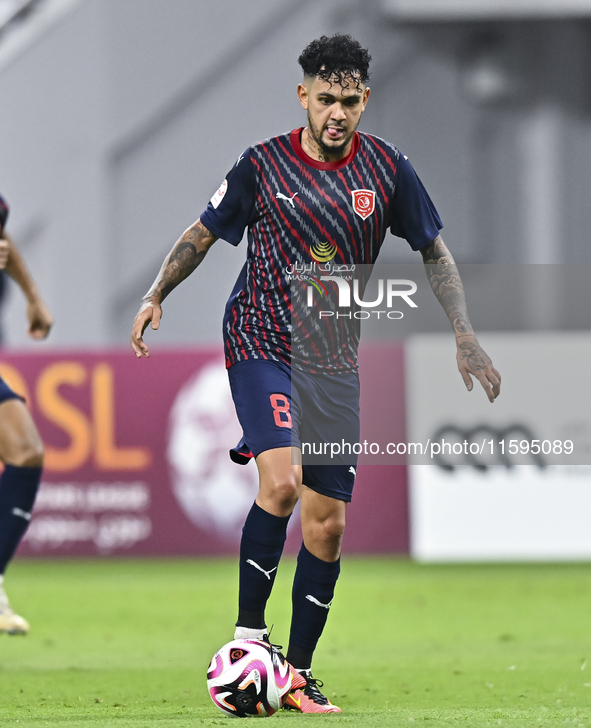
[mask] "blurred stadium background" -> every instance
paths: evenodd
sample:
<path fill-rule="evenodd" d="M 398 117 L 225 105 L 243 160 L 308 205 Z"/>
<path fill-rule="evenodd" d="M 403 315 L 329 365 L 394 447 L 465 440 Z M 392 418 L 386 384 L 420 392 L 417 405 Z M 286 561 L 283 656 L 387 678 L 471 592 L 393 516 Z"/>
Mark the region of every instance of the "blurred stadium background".
<path fill-rule="evenodd" d="M 193 639 L 202 663 L 220 642 L 233 615 L 232 567 L 195 566 L 200 578 L 191 586 L 191 566 L 152 564 L 148 572 L 120 562 L 41 565 L 26 559 L 36 557 L 211 556 L 235 554 L 239 527 L 257 488 L 254 469 L 231 465 L 226 450 L 239 436 L 223 369 L 220 330 L 223 307 L 246 252 L 219 242 L 200 271 L 170 296 L 159 334 L 148 336 L 153 358 L 136 362 L 127 343 L 136 307 L 178 234 L 198 216 L 239 154 L 251 143 L 306 123 L 294 91 L 301 75 L 295 59 L 311 38 L 337 31 L 353 33 L 373 53 L 372 97 L 360 128 L 395 142 L 413 162 L 446 222 L 443 236 L 462 267 L 472 319 L 504 379 L 503 395 L 491 408 L 480 390 L 467 394 L 455 369 L 453 341 L 416 258 L 401 240 L 388 239 L 381 257 L 384 270 L 419 283 L 420 308 L 397 327 L 367 326 L 361 354 L 364 437 L 370 442 L 426 442 L 439 431 L 458 441 L 509 437 L 575 441 L 573 458 L 473 458 L 421 460 L 363 457 L 345 543 L 348 554 L 409 555 L 418 561 L 477 562 L 465 572 L 386 561 L 351 561 L 351 579 L 328 636 L 325 662 L 346 684 L 349 624 L 381 665 L 402 664 L 407 671 L 392 684 L 350 689 L 363 704 L 370 689 L 410 707 L 399 720 L 413 720 L 415 704 L 406 682 L 431 690 L 432 720 L 446 701 L 490 707 L 482 726 L 507 718 L 496 705 L 515 706 L 512 684 L 516 632 L 532 647 L 530 685 L 557 692 L 556 704 L 588 705 L 583 619 L 591 587 L 584 566 L 500 572 L 480 564 L 495 561 L 590 561 L 591 402 L 585 380 L 591 358 L 588 215 L 591 196 L 591 0 L 31 0 L 0 0 L 0 191 L 12 205 L 9 226 L 57 320 L 48 342 L 31 344 L 24 330 L 24 302 L 12 289 L 3 307 L 1 373 L 25 394 L 47 445 L 47 466 L 37 508 L 15 570 L 22 578 L 18 604 L 45 641 L 9 646 L 2 669 L 12 666 L 11 718 L 22 720 L 20 691 L 36 670 L 49 670 L 37 694 L 53 693 L 55 705 L 80 700 L 91 713 L 100 702 L 96 683 L 115 693 L 130 675 L 91 672 L 112 665 L 160 665 L 149 700 L 193 679 Z M 157 637 L 168 612 L 156 595 L 172 586 L 179 573 L 177 600 L 211 619 L 207 640 L 185 616 L 163 639 Z M 106 612 L 96 604 L 105 592 L 131 601 Z M 372 577 L 373 618 L 356 600 Z M 524 715 L 514 725 L 554 725 L 546 714 Z M 394 619 L 395 648 L 372 626 Z M 224 626 L 205 602 L 224 594 Z M 53 668 L 82 671 L 57 688 Z M 144 590 L 149 599 L 145 628 L 131 605 L 142 606 Z M 572 666 L 579 694 L 559 682 Z M 66 592 L 73 598 L 71 617 L 61 607 Z M 437 681 L 442 664 L 455 687 Z M 282 607 L 287 612 L 289 580 L 284 577 Z M 129 701 L 146 702 L 143 684 Z M 288 538 L 292 552 L 298 542 L 297 527 Z M 482 646 L 495 629 L 489 653 Z M 471 679 L 458 689 L 464 671 Z"/>
<path fill-rule="evenodd" d="M 573 515 L 587 512 L 591 432 L 587 394 L 565 386 L 561 365 L 585 367 L 588 361 L 589 253 L 586 227 L 590 193 L 591 132 L 590 85 L 591 2 L 584 0 L 371 0 L 265 0 L 204 2 L 195 0 L 0 0 L 0 137 L 3 143 L 0 188 L 12 207 L 10 226 L 58 321 L 48 342 L 37 346 L 26 340 L 21 296 L 11 294 L 3 309 L 5 375 L 26 392 L 48 447 L 45 483 L 22 554 L 225 553 L 235 550 L 235 532 L 256 486 L 254 472 L 231 465 L 224 451 L 238 434 L 221 364 L 220 322 L 225 301 L 245 252 L 219 242 L 202 270 L 167 299 L 162 330 L 149 338 L 155 357 L 136 363 L 126 345 L 137 305 L 178 233 L 197 217 L 235 159 L 250 143 L 305 122 L 294 91 L 300 77 L 296 56 L 312 36 L 338 31 L 353 32 L 373 53 L 372 97 L 361 127 L 395 142 L 412 160 L 444 217 L 444 237 L 463 267 L 472 319 L 491 349 L 507 385 L 493 409 L 478 390 L 468 400 L 455 371 L 447 322 L 432 299 L 416 257 L 401 240 L 389 239 L 381 258 L 383 265 L 402 264 L 426 295 L 417 313 L 400 327 L 368 326 L 363 344 L 365 429 L 397 442 L 427 439 L 440 427 L 457 426 L 468 432 L 485 423 L 492 439 L 516 424 L 539 438 L 575 438 L 576 456 L 545 468 L 536 460 L 463 463 L 458 470 L 365 459 L 346 545 L 351 551 L 408 553 L 423 558 L 590 558 L 590 530 L 573 526 Z M 454 392 L 451 401 L 441 401 L 441 392 Z"/>
<path fill-rule="evenodd" d="M 398 442 L 430 437 L 439 427 L 456 426 L 467 432 L 484 425 L 491 438 L 516 425 L 541 438 L 573 438 L 577 456 L 552 464 L 532 460 L 459 463 L 459 468 L 364 460 L 346 548 L 353 552 L 409 553 L 426 560 L 591 559 L 591 534 L 580 517 L 590 508 L 591 427 L 588 392 L 579 393 L 576 380 L 588 366 L 590 352 L 587 217 L 591 188 L 591 0 L 248 0 L 173 0 L 0 0 L 0 138 L 2 142 L 0 188 L 12 207 L 10 227 L 58 321 L 47 343 L 29 343 L 24 328 L 24 301 L 12 292 L 3 308 L 3 374 L 26 394 L 49 448 L 45 481 L 23 555 L 234 553 L 235 533 L 256 487 L 254 472 L 230 465 L 225 450 L 238 435 L 221 363 L 220 323 L 224 304 L 245 252 L 219 242 L 202 270 L 167 299 L 163 327 L 149 342 L 155 357 L 138 363 L 127 349 L 129 330 L 140 299 L 179 232 L 197 217 L 233 162 L 248 144 L 305 122 L 294 91 L 300 75 L 296 57 L 311 37 L 336 31 L 353 33 L 373 53 L 372 97 L 361 128 L 394 141 L 411 159 L 444 217 L 444 237 L 463 267 L 472 318 L 505 378 L 506 389 L 492 412 L 479 391 L 468 401 L 455 370 L 446 320 L 429 297 L 407 328 L 368 327 L 363 346 L 365 427 Z M 389 240 L 380 262 L 410 266 L 407 276 L 427 286 L 415 257 L 401 240 Z M 568 387 L 561 370 L 568 362 Z"/>
<path fill-rule="evenodd" d="M 589 105 L 591 5 L 583 0 L 342 0 L 268 0 L 203 2 L 199 0 L 3 0 L 5 24 L 0 39 L 0 89 L 2 96 L 2 190 L 12 204 L 11 226 L 53 307 L 58 322 L 47 347 L 94 347 L 127 345 L 129 321 L 175 235 L 199 214 L 232 164 L 247 145 L 305 122 L 294 91 L 301 74 L 296 58 L 310 37 L 339 30 L 353 32 L 373 52 L 372 97 L 361 127 L 395 142 L 411 159 L 443 214 L 446 238 L 460 262 L 514 264 L 578 264 L 591 262 L 587 238 L 591 123 Z M 228 291 L 215 275 L 181 287 L 167 304 L 167 320 L 154 346 L 219 343 L 220 316 Z M 224 270 L 229 284 L 240 267 L 244 252 L 221 244 L 212 251 L 210 270 Z M 3 315 L 9 345 L 27 346 L 15 295 Z M 527 328 L 573 327 L 557 310 L 552 321 L 531 306 Z M 400 241 L 383 250 L 383 262 L 417 261 Z M 511 320 L 498 320 L 494 327 L 510 328 Z M 186 310 L 194 312 L 194 324 L 187 327 Z M 547 303 L 547 296 L 539 293 L 537 303 Z"/>

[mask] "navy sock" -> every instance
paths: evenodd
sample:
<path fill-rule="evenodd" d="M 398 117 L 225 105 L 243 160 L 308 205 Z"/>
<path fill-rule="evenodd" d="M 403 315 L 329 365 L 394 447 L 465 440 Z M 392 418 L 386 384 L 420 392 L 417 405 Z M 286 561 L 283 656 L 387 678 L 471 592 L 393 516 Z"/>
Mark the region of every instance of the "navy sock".
<path fill-rule="evenodd" d="M 298 558 L 298 562 L 294 579 L 292 594 L 293 611 L 287 660 L 297 669 L 310 669 L 312 656 L 325 625 L 333 598 L 335 586 L 340 572 L 340 559 L 335 562 L 327 562 L 313 556 L 302 543 Z"/>
<path fill-rule="evenodd" d="M 3 574 L 29 524 L 31 514 L 41 477 L 42 469 L 38 467 L 19 467 L 7 464 L 0 478 L 0 574 Z"/>
<path fill-rule="evenodd" d="M 243 529 L 240 550 L 239 605 L 239 612 L 237 625 L 256 629 L 265 627 L 264 611 L 271 592 L 286 538 L 287 527 L 290 516 L 284 517 L 275 516 L 260 508 L 255 502 L 250 510 Z"/>

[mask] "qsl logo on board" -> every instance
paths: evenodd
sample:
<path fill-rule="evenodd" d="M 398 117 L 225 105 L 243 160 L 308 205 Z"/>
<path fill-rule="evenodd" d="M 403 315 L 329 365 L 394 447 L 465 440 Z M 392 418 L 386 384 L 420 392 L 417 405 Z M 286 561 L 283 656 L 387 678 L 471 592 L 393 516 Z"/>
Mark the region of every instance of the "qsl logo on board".
<path fill-rule="evenodd" d="M 355 212 L 364 220 L 374 212 L 375 206 L 375 191 L 364 189 L 352 190 L 352 201 Z"/>

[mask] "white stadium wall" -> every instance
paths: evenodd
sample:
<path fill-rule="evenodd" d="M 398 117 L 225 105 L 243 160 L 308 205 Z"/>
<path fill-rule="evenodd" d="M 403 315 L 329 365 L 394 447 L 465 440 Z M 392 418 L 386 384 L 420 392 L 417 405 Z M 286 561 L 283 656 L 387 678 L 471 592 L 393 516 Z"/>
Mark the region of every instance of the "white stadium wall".
<path fill-rule="evenodd" d="M 398 19 L 431 21 L 435 20 L 472 20 L 528 18 L 532 19 L 566 17 L 564 16 L 585 17 L 591 16 L 591 0 L 426 0 L 382 0 L 384 9 Z"/>
<path fill-rule="evenodd" d="M 446 442 L 448 449 L 442 457 L 417 459 L 409 468 L 410 520 L 410 551 L 414 557 L 422 561 L 591 560 L 591 530 L 588 523 L 591 510 L 591 398 L 576 371 L 577 363 L 591 361 L 591 335 L 587 334 L 486 334 L 479 339 L 503 377 L 502 394 L 491 406 L 478 385 L 468 394 L 456 369 L 453 337 L 444 335 L 418 336 L 406 343 L 407 430 L 409 442 Z"/>

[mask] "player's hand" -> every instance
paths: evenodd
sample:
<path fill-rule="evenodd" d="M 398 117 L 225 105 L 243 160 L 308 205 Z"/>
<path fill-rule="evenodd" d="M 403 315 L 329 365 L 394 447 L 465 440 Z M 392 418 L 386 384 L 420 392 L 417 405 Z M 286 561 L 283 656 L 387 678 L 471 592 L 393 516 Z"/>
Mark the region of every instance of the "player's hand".
<path fill-rule="evenodd" d="M 457 357 L 458 369 L 469 392 L 473 387 L 471 375 L 477 378 L 485 391 L 491 404 L 500 393 L 501 377 L 499 373 L 494 367 L 491 360 L 479 344 L 476 337 L 462 337 L 457 340 Z"/>
<path fill-rule="evenodd" d="M 140 358 L 144 355 L 149 358 L 149 350 L 142 337 L 145 330 L 150 322 L 152 330 L 157 330 L 162 316 L 162 310 L 159 303 L 150 300 L 143 303 L 139 311 L 134 320 L 131 337 L 131 345 L 136 357 Z"/>
<path fill-rule="evenodd" d="M 10 246 L 9 241 L 4 238 L 0 238 L 0 270 L 4 270 L 7 266 L 10 253 Z"/>
<path fill-rule="evenodd" d="M 28 303 L 27 310 L 27 316 L 29 323 L 28 334 L 34 339 L 41 340 L 47 337 L 54 322 L 53 318 L 49 311 L 41 300 L 38 300 Z"/>

